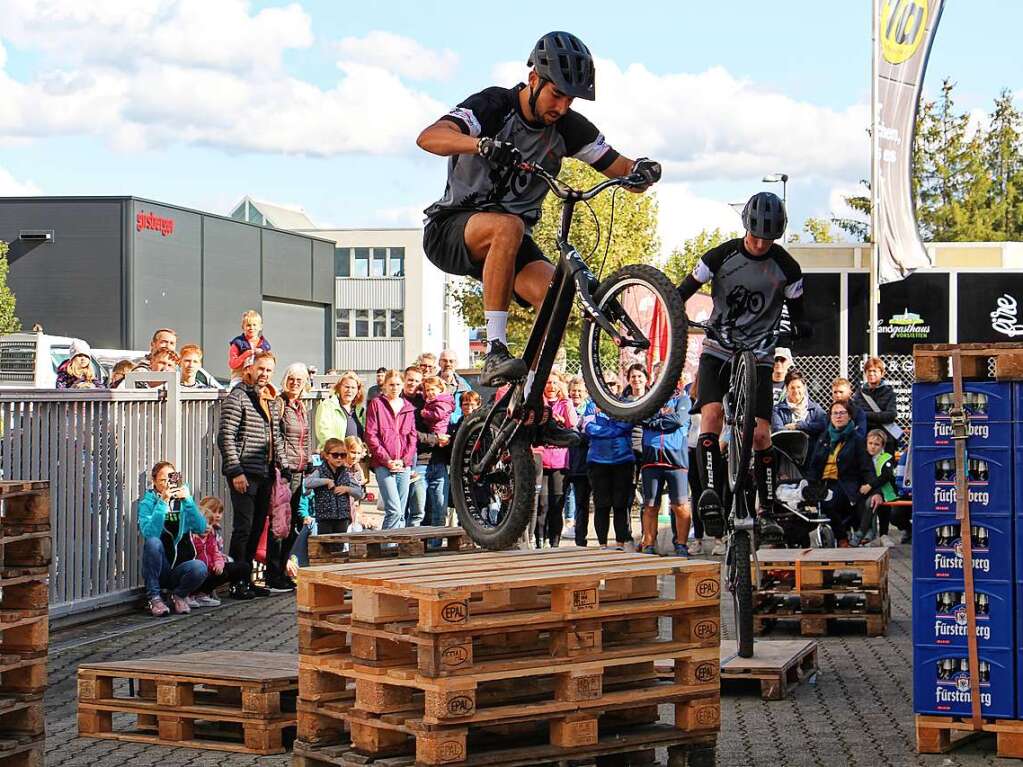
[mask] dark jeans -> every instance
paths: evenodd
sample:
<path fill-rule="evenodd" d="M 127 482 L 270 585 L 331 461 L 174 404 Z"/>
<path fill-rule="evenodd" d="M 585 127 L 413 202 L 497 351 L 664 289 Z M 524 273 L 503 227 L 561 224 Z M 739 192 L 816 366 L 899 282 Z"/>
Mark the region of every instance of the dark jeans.
<path fill-rule="evenodd" d="M 850 502 L 841 486 L 836 480 L 825 480 L 825 488 L 832 490 L 832 499 L 821 503 L 822 510 L 830 518 L 832 528 L 835 534 L 836 541 L 847 540 L 849 530 L 858 525 L 862 515 L 859 502 Z"/>
<path fill-rule="evenodd" d="M 631 462 L 616 464 L 589 463 L 589 478 L 594 504 L 594 526 L 600 545 L 607 545 L 607 541 L 611 518 L 613 513 L 616 544 L 623 545 L 631 540 L 630 521 L 629 517 L 634 493 L 635 463 Z"/>
<path fill-rule="evenodd" d="M 538 507 L 534 532 L 536 547 L 540 549 L 543 539 L 547 540 L 554 546 L 556 540 L 560 540 L 563 524 L 565 473 L 564 469 L 555 469 L 543 468 L 542 473 L 542 480 L 538 500 Z"/>
<path fill-rule="evenodd" d="M 213 573 L 210 569 L 205 580 L 195 591 L 198 592 L 211 593 L 224 584 L 242 581 L 247 577 L 247 569 L 244 563 L 236 562 L 226 562 L 223 571 L 219 574 Z"/>
<path fill-rule="evenodd" d="M 172 568 L 166 555 L 163 543 L 159 537 L 145 539 L 142 554 L 142 571 L 148 598 L 160 597 L 161 589 L 170 590 L 174 595 L 183 598 L 192 593 L 207 576 L 207 568 L 204 562 L 194 559 L 179 564 Z"/>
<path fill-rule="evenodd" d="M 351 523 L 349 519 L 317 519 L 317 535 L 323 535 L 348 532 L 347 531 Z"/>
<path fill-rule="evenodd" d="M 587 546 L 589 527 L 590 507 L 591 489 L 588 475 L 576 475 L 568 478 L 572 488 L 575 499 L 575 542 L 577 546 Z"/>
<path fill-rule="evenodd" d="M 270 496 L 273 481 L 272 475 L 265 477 L 247 476 L 249 485 L 245 493 L 238 493 L 229 482 L 233 514 L 233 523 L 228 554 L 234 562 L 243 563 L 246 567 L 245 574 L 235 582 L 246 583 L 250 578 L 253 561 L 269 510 Z"/>

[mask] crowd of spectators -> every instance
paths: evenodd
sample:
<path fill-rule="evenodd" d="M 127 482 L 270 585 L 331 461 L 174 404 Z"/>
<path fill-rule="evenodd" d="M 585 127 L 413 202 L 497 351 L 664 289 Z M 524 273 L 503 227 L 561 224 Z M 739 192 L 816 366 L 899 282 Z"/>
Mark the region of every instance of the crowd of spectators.
<path fill-rule="evenodd" d="M 218 588 L 229 585 L 231 598 L 245 600 L 294 589 L 297 568 L 308 563 L 307 536 L 342 532 L 370 524 L 359 504 L 375 499 L 368 486 L 373 480 L 384 529 L 452 523 L 449 470 L 452 443 L 463 419 L 487 402 L 457 370 L 458 358 L 449 350 L 424 354 L 403 370 L 379 368 L 369 389 L 354 371 L 339 371 L 330 391 L 317 400 L 303 396 L 311 389 L 311 371 L 305 364 L 292 364 L 277 378 L 277 360 L 255 311 L 244 313 L 241 333 L 228 344 L 227 357 L 232 379 L 220 407 L 217 438 L 232 511 L 229 537 L 221 530 L 224 502 L 210 495 L 195 503 L 189 486 L 167 461 L 152 468 L 151 487 L 139 501 L 139 527 L 143 540 L 143 577 L 153 616 L 219 604 Z M 580 434 L 578 446 L 538 445 L 534 450 L 537 484 L 534 522 L 526 533 L 533 548 L 559 547 L 564 539 L 589 546 L 591 521 L 597 546 L 680 556 L 724 553 L 724 541 L 705 542 L 702 524 L 689 502 L 703 490 L 695 459 L 700 414 L 691 412 L 698 382 L 682 379 L 662 409 L 639 425 L 618 421 L 599 409 L 588 396 L 583 378 L 567 376 L 556 367 L 542 391 L 552 420 Z M 910 534 L 908 515 L 889 517 L 890 504 L 899 497 L 899 449 L 905 438 L 896 425 L 895 391 L 884 380 L 884 363 L 876 357 L 867 359 L 861 386 L 839 377 L 830 383 L 831 402 L 817 403 L 810 392 L 826 390 L 794 366 L 790 351 L 779 347 L 771 377 L 775 399 L 771 429 L 805 433 L 807 448 L 799 469 L 830 492 L 822 503 L 841 547 L 886 542 L 892 522 Z M 86 343 L 75 341 L 58 372 L 59 389 L 120 388 L 131 371 L 177 371 L 183 388 L 211 386 L 202 369 L 203 351 L 196 343 L 179 347 L 172 328 L 155 331 L 145 357 L 118 362 L 104 381 Z M 610 390 L 641 397 L 658 372 L 636 362 L 605 380 Z M 671 524 L 670 545 L 660 525 L 665 509 Z M 265 566 L 262 584 L 252 577 L 257 561 Z M 634 511 L 638 511 L 639 530 L 633 531 Z"/>

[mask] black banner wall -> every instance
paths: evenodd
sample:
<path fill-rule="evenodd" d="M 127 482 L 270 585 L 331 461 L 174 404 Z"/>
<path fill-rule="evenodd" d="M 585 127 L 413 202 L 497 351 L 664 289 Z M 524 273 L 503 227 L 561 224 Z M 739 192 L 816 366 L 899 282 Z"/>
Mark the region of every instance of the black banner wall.
<path fill-rule="evenodd" d="M 834 355 L 839 348 L 840 340 L 840 275 L 836 273 L 804 273 L 804 302 L 807 320 L 812 324 L 814 331 L 813 338 L 806 340 L 800 340 L 792 343 L 792 354 L 799 356 L 819 356 Z"/>
<path fill-rule="evenodd" d="M 994 273 L 958 274 L 958 298 L 957 307 L 958 341 L 963 342 L 1023 341 L 1023 273 L 1002 271 Z"/>
<path fill-rule="evenodd" d="M 949 339 L 949 275 L 945 273 L 916 272 L 903 280 L 882 285 L 880 291 L 878 349 L 880 354 L 911 354 L 915 343 L 947 343 Z"/>

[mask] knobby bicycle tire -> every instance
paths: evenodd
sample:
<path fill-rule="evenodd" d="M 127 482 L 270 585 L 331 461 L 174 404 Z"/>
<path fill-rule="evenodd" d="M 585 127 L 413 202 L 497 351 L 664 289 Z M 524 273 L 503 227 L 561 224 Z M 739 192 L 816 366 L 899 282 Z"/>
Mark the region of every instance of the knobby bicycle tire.
<path fill-rule="evenodd" d="M 501 504 L 501 518 L 492 525 L 487 519 L 486 510 L 482 508 L 481 496 L 488 491 L 493 494 L 493 487 L 486 482 L 473 480 L 469 468 L 473 450 L 486 422 L 490 408 L 481 408 L 465 419 L 459 428 L 452 446 L 451 459 L 451 496 L 460 524 L 476 544 L 487 549 L 498 550 L 510 548 L 520 540 L 532 517 L 536 488 L 535 464 L 528 439 L 523 433 L 516 434 L 505 447 L 502 471 L 508 477 L 503 492 L 508 496 Z M 492 435 L 504 424 L 504 415 L 498 415 L 490 423 L 486 430 Z"/>
<path fill-rule="evenodd" d="M 745 658 L 753 657 L 754 647 L 753 624 L 753 604 L 751 534 L 747 530 L 737 530 L 732 533 L 733 598 L 735 605 L 735 614 L 738 656 Z"/>
<path fill-rule="evenodd" d="M 630 285 L 642 286 L 656 295 L 664 307 L 670 335 L 667 352 L 659 374 L 644 397 L 634 401 L 626 401 L 611 395 L 606 386 L 600 356 L 600 338 L 604 331 L 594 322 L 587 319 L 584 323 L 580 339 L 580 354 L 581 370 L 589 395 L 597 407 L 615 419 L 631 423 L 637 423 L 655 414 L 674 393 L 685 362 L 688 325 L 684 304 L 676 288 L 662 272 L 653 266 L 642 264 L 631 264 L 622 268 L 601 282 L 593 298 L 602 309 L 614 301 L 616 292 Z"/>
<path fill-rule="evenodd" d="M 752 352 L 745 351 L 733 356 L 735 389 L 731 394 L 734 399 L 731 406 L 735 421 L 732 428 L 732 436 L 728 443 L 728 473 L 729 485 L 734 496 L 738 496 L 743 490 L 747 481 L 751 464 L 753 438 L 756 420 L 754 409 L 755 405 L 757 378 L 756 359 Z M 750 509 L 751 513 L 755 513 L 755 509 Z"/>

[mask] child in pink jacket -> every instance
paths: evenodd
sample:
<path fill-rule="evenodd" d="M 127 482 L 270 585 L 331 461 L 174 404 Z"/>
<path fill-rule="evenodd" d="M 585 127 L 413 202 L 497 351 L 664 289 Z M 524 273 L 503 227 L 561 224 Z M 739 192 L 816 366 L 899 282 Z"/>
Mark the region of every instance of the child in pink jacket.
<path fill-rule="evenodd" d="M 569 448 L 544 445 L 541 454 L 542 472 L 540 476 L 536 526 L 534 533 L 536 548 L 541 548 L 545 539 L 551 548 L 558 548 L 564 523 L 563 517 L 566 483 L 566 471 L 569 465 Z M 578 419 L 577 412 L 567 394 L 567 384 L 557 373 L 552 373 L 544 388 L 544 402 L 551 410 L 551 418 L 564 428 L 574 429 Z"/>
<path fill-rule="evenodd" d="M 420 412 L 422 420 L 428 431 L 439 435 L 447 435 L 451 417 L 455 408 L 453 396 L 446 393 L 446 387 L 442 379 L 438 377 L 432 376 L 424 380 L 422 386 L 425 403 Z"/>

